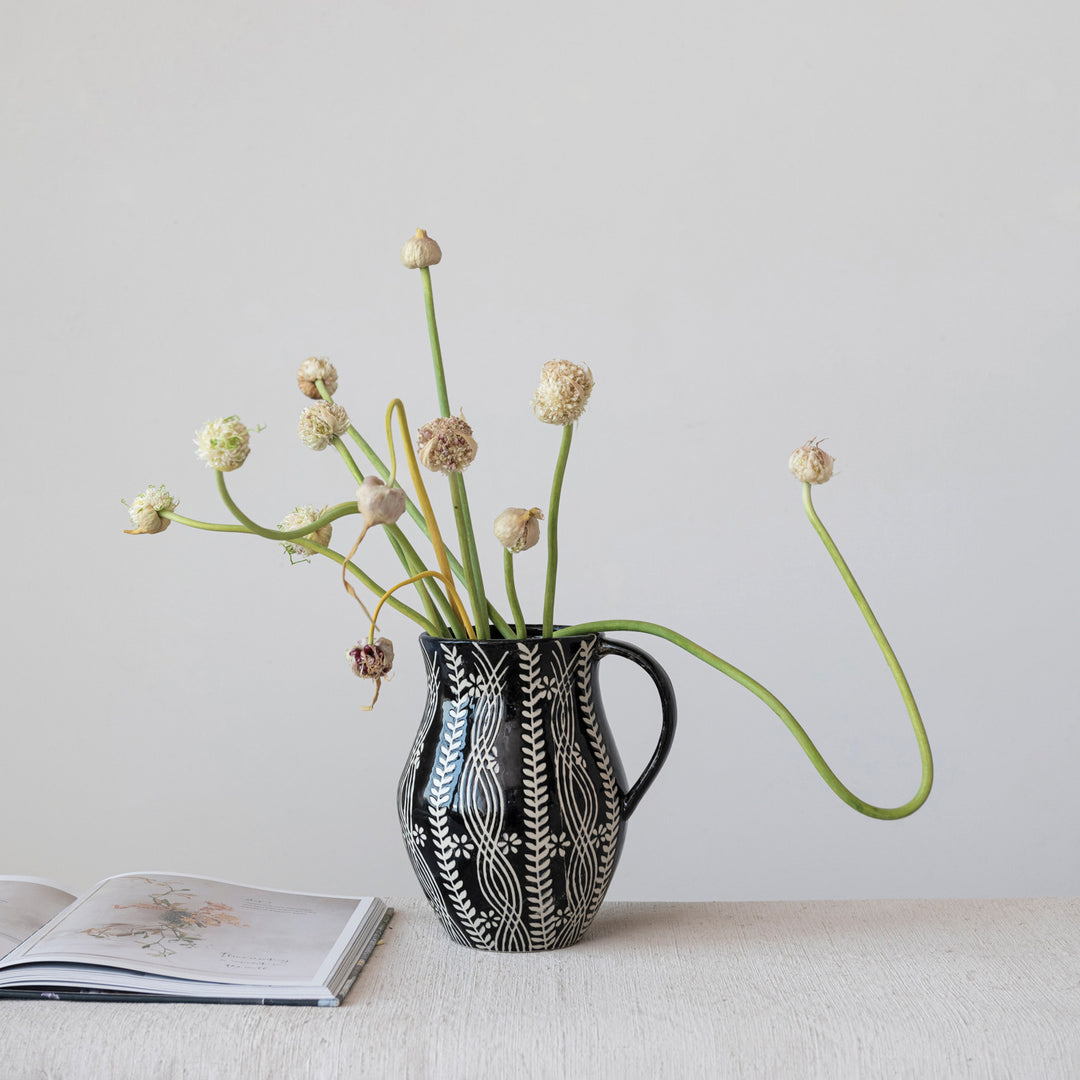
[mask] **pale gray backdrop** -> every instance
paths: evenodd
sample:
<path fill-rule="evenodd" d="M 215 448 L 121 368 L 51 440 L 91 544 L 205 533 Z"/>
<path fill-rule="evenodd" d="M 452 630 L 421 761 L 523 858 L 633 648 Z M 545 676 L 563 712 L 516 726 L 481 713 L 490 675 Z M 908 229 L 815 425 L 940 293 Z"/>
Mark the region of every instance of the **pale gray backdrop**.
<path fill-rule="evenodd" d="M 573 447 L 563 501 L 560 619 L 645 618 L 678 628 L 762 680 L 793 708 L 841 776 L 871 802 L 904 802 L 919 780 L 915 741 L 885 665 L 803 513 L 786 456 L 808 436 L 828 436 L 838 473 L 816 500 L 909 672 L 936 751 L 938 786 L 923 812 L 898 824 L 861 819 L 828 791 L 777 719 L 745 691 L 666 644 L 642 641 L 672 672 L 682 713 L 670 763 L 634 817 L 611 895 L 621 898 L 781 898 L 1062 894 L 1080 890 L 1075 668 L 1078 285 L 1080 281 L 1080 25 L 1070 0 L 696 3 L 138 2 L 6 4 L 0 41 L 4 356 L 3 700 L 0 868 L 82 886 L 114 871 L 173 868 L 310 891 L 419 893 L 396 832 L 394 787 L 419 718 L 423 690 L 413 624 L 386 616 L 400 659 L 375 713 L 343 657 L 366 627 L 328 564 L 292 566 L 271 542 L 184 530 L 129 538 L 122 499 L 164 481 L 192 517 L 227 520 L 191 439 L 204 420 L 234 412 L 264 429 L 231 485 L 242 507 L 272 525 L 296 503 L 342 501 L 354 487 L 333 451 L 317 455 L 297 442 L 295 367 L 308 354 L 328 355 L 342 372 L 339 398 L 376 442 L 388 398 L 402 395 L 416 424 L 435 414 L 419 275 L 398 265 L 399 245 L 423 224 L 445 249 L 434 275 L 452 402 L 474 424 L 481 447 L 468 481 L 493 592 L 502 565 L 487 524 L 505 505 L 544 505 L 559 432 L 533 421 L 528 403 L 541 363 L 557 355 L 592 366 L 598 385 Z M 628 766 L 639 766 L 654 739 L 656 706 L 644 677 L 610 659 L 603 690 Z M 523 599 L 538 613 L 543 559 L 540 548 L 518 562 Z M 386 581 L 393 565 L 376 542 L 363 551 Z"/>

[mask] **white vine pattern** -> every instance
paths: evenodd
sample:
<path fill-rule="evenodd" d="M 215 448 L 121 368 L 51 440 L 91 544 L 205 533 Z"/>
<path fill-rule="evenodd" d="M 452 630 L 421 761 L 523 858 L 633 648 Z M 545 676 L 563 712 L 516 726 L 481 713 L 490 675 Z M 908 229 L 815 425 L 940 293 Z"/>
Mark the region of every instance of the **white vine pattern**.
<path fill-rule="evenodd" d="M 444 644 L 430 667 L 428 707 L 399 791 L 399 811 L 409 853 L 423 887 L 445 927 L 459 943 L 490 950 L 545 950 L 572 944 L 589 926 L 610 884 L 619 849 L 623 798 L 599 721 L 592 690 L 597 638 L 576 642 L 515 643 L 517 650 L 486 650 L 480 646 Z M 434 759 L 426 767 L 426 790 L 416 799 L 423 745 L 435 737 L 435 725 L 440 725 Z M 514 720 L 506 720 L 507 680 L 514 679 L 519 706 Z M 510 814 L 504 782 L 520 782 L 520 805 Z M 515 723 L 520 732 L 520 747 L 506 744 Z M 499 752 L 511 754 L 512 760 L 499 761 Z"/>

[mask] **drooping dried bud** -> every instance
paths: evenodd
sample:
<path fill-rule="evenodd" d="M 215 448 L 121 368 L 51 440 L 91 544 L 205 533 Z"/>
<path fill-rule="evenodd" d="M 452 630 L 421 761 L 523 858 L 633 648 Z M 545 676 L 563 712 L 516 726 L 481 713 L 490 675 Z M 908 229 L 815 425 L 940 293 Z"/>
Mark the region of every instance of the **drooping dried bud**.
<path fill-rule="evenodd" d="M 297 507 L 281 521 L 277 527 L 281 531 L 290 532 L 313 523 L 326 512 L 326 506 L 317 511 L 310 504 L 303 507 Z M 326 524 L 317 530 L 307 534 L 303 537 L 324 546 L 329 546 L 333 530 L 331 524 Z M 310 554 L 307 549 L 293 541 L 282 541 L 281 546 L 291 556 L 305 557 Z"/>
<path fill-rule="evenodd" d="M 324 450 L 334 437 L 340 437 L 347 433 L 350 423 L 347 412 L 341 404 L 322 401 L 304 409 L 298 422 L 297 433 L 304 444 L 318 451 Z"/>
<path fill-rule="evenodd" d="M 463 417 L 439 417 L 418 429 L 418 456 L 421 463 L 430 470 L 445 474 L 463 471 L 476 458 L 477 444 L 472 435 L 472 429 Z"/>
<path fill-rule="evenodd" d="M 424 229 L 418 228 L 413 237 L 406 241 L 401 250 L 401 260 L 403 265 L 408 268 L 427 268 L 440 262 L 442 255 L 441 249 L 436 241 L 428 235 Z"/>
<path fill-rule="evenodd" d="M 357 506 L 364 519 L 365 528 L 370 528 L 382 524 L 394 524 L 406 510 L 406 495 L 403 489 L 397 486 L 389 487 L 378 476 L 368 475 L 356 491 Z"/>
<path fill-rule="evenodd" d="M 161 511 L 173 511 L 179 502 L 173 498 L 163 484 L 156 487 L 151 485 L 133 499 L 129 507 L 129 514 L 133 528 L 124 531 L 129 534 L 152 534 L 164 531 L 171 523 L 170 519 L 159 517 Z"/>
<path fill-rule="evenodd" d="M 802 482 L 814 484 L 826 483 L 833 475 L 834 458 L 819 446 L 821 440 L 811 439 L 791 453 L 788 464 L 789 469 L 796 478 Z"/>
<path fill-rule="evenodd" d="M 577 421 L 583 413 L 594 385 L 594 379 L 589 368 L 564 360 L 555 359 L 544 364 L 539 385 L 532 398 L 532 406 L 536 418 L 547 424 L 564 425 Z"/>
<path fill-rule="evenodd" d="M 388 639 L 381 637 L 372 643 L 360 642 L 347 653 L 350 668 L 357 677 L 375 680 L 375 692 L 371 705 L 364 708 L 366 712 L 374 707 L 379 695 L 382 680 L 392 669 L 394 654 L 393 643 Z"/>
<path fill-rule="evenodd" d="M 196 434 L 195 441 L 198 456 L 206 462 L 207 466 L 223 472 L 232 471 L 240 467 L 248 456 L 250 436 L 246 427 L 236 415 L 208 422 Z"/>
<path fill-rule="evenodd" d="M 315 379 L 322 379 L 328 393 L 332 395 L 336 392 L 338 384 L 338 374 L 333 364 L 327 358 L 309 357 L 302 362 L 297 373 L 297 382 L 299 388 L 307 397 L 318 400 L 321 396 L 315 383 Z"/>
<path fill-rule="evenodd" d="M 539 540 L 540 533 L 539 522 L 544 516 L 539 508 L 534 507 L 528 510 L 521 508 L 507 508 L 496 517 L 494 524 L 494 534 L 501 544 L 509 551 L 516 554 L 535 546 Z"/>

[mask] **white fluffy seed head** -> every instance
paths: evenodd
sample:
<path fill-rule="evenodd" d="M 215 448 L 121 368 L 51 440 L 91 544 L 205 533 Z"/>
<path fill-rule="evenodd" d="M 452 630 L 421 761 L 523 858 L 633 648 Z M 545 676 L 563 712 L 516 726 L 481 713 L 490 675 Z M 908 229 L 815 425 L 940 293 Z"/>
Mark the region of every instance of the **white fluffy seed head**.
<path fill-rule="evenodd" d="M 790 455 L 788 465 L 790 471 L 799 481 L 814 484 L 823 484 L 833 476 L 834 458 L 820 447 L 820 440 L 810 439 Z"/>
<path fill-rule="evenodd" d="M 163 484 L 156 487 L 151 485 L 133 499 L 129 507 L 129 515 L 133 528 L 124 532 L 131 534 L 152 534 L 164 531 L 171 523 L 170 519 L 159 517 L 161 511 L 173 511 L 178 504 Z"/>
<path fill-rule="evenodd" d="M 196 434 L 195 441 L 198 456 L 210 467 L 223 472 L 233 471 L 243 464 L 249 452 L 249 431 L 236 415 L 208 422 Z"/>
<path fill-rule="evenodd" d="M 318 451 L 324 450 L 333 438 L 340 437 L 347 433 L 351 422 L 346 411 L 340 404 L 321 400 L 303 410 L 298 422 L 297 433 L 304 444 Z"/>
<path fill-rule="evenodd" d="M 328 359 L 320 357 L 309 357 L 302 362 L 297 373 L 297 381 L 299 389 L 308 397 L 317 400 L 322 399 L 314 380 L 322 379 L 328 393 L 332 395 L 336 392 L 338 385 L 338 374 L 336 369 Z"/>
<path fill-rule="evenodd" d="M 317 511 L 310 505 L 298 507 L 284 517 L 277 527 L 281 531 L 292 531 L 314 523 L 327 510 L 326 506 Z M 333 530 L 331 524 L 326 524 L 316 531 L 306 534 L 304 538 L 325 546 L 329 545 Z M 293 541 L 282 541 L 282 548 L 291 556 L 306 556 L 310 554 L 307 549 Z"/>
<path fill-rule="evenodd" d="M 532 399 L 532 407 L 537 419 L 547 424 L 564 425 L 577 421 L 584 412 L 594 386 L 595 381 L 589 368 L 566 360 L 554 359 L 544 364 L 539 384 Z"/>

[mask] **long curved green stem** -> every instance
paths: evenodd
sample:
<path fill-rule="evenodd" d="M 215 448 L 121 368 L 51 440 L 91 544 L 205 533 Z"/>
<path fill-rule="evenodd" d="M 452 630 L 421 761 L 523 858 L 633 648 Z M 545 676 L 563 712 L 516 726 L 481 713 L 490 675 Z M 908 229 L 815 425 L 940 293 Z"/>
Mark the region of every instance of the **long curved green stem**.
<path fill-rule="evenodd" d="M 522 641 L 526 636 L 525 621 L 517 593 L 514 573 L 513 554 L 508 548 L 504 548 L 504 577 L 507 596 L 513 618 L 516 638 Z"/>
<path fill-rule="evenodd" d="M 298 540 L 342 517 L 360 513 L 355 502 L 337 504 L 318 517 L 309 525 L 305 525 L 298 529 L 279 529 L 274 531 L 273 540 Z M 252 532 L 246 525 L 222 525 L 212 521 L 200 521 L 177 513 L 173 510 L 161 510 L 160 516 L 181 525 L 186 525 L 193 529 L 209 529 L 214 532 Z"/>
<path fill-rule="evenodd" d="M 546 533 L 547 537 L 547 566 L 545 596 L 543 615 L 543 637 L 549 638 L 553 635 L 554 610 L 558 557 L 558 517 L 562 486 L 573 433 L 573 424 L 568 424 L 563 427 L 562 440 L 553 478 L 550 498 Z"/>
<path fill-rule="evenodd" d="M 270 539 L 279 540 L 292 534 L 261 526 L 239 509 L 228 490 L 223 471 L 217 470 L 216 476 L 219 495 L 230 512 L 249 532 Z M 324 555 L 347 569 L 370 590 L 379 597 L 387 591 L 342 555 L 323 545 L 307 539 L 306 535 L 313 531 L 313 525 L 305 526 L 305 532 L 295 538 L 307 549 Z M 434 626 L 421 614 L 392 596 L 389 601 L 394 609 L 411 619 L 430 633 L 436 632 Z"/>
<path fill-rule="evenodd" d="M 764 702 L 785 724 L 829 787 L 843 801 L 861 814 L 881 820 L 896 820 L 910 815 L 920 808 L 929 796 L 933 782 L 933 760 L 925 728 L 906 677 L 891 647 L 855 579 L 813 508 L 809 484 L 803 484 L 803 500 L 807 515 L 833 560 L 865 619 L 894 677 L 913 728 L 920 755 L 921 779 L 917 792 L 908 802 L 893 808 L 882 808 L 862 800 L 843 784 L 828 765 L 806 732 L 783 703 L 758 682 L 731 664 L 682 635 L 658 624 L 628 620 L 605 621 L 581 624 L 555 631 L 556 638 L 585 633 L 616 631 L 642 632 L 666 639 L 736 681 Z"/>

